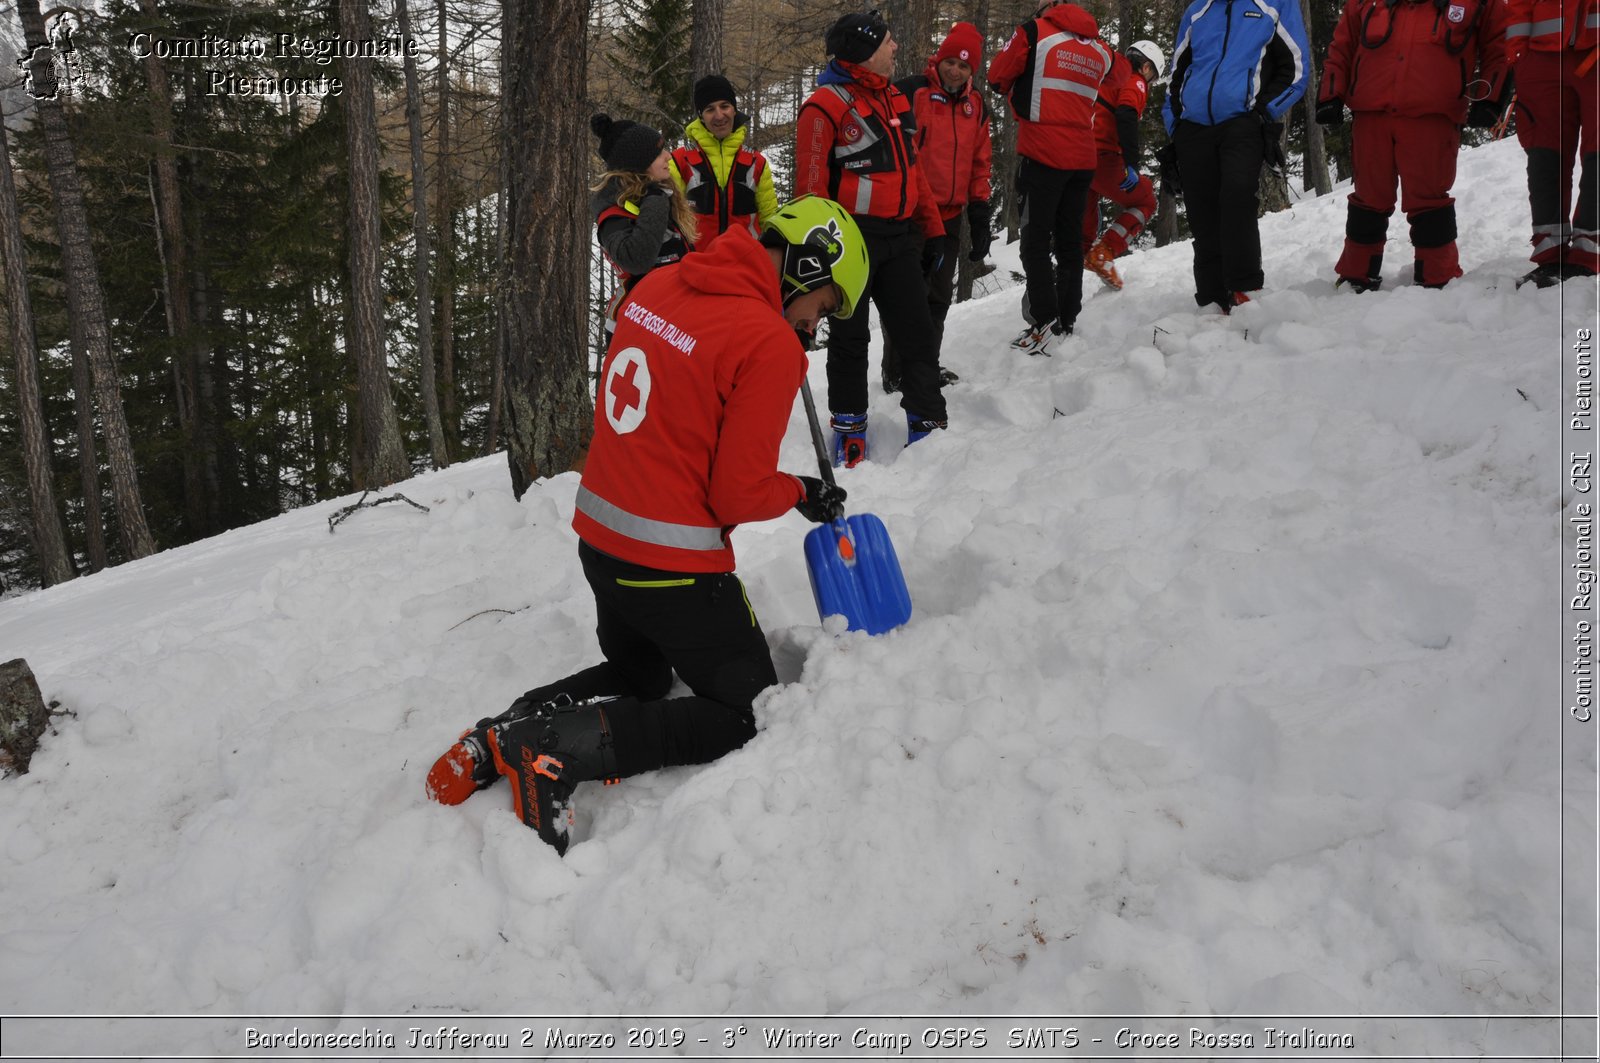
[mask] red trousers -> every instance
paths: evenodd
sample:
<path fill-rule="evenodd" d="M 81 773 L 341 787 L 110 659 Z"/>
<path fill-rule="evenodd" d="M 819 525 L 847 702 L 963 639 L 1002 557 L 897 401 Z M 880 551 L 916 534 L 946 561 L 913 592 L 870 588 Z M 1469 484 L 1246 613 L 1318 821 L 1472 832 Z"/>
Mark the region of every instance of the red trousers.
<path fill-rule="evenodd" d="M 1098 157 L 1083 218 L 1083 247 L 1086 252 L 1096 242 L 1099 222 L 1099 200 L 1103 197 L 1124 208 L 1101 237 L 1114 257 L 1123 254 L 1155 213 L 1157 205 L 1153 184 L 1148 176 L 1140 175 L 1137 183 L 1129 192 L 1120 189 L 1126 170 L 1126 165 L 1121 154 L 1101 152 Z"/>
<path fill-rule="evenodd" d="M 1380 277 L 1388 220 L 1398 203 L 1408 218 L 1415 255 L 1415 279 L 1422 285 L 1438 287 L 1461 274 L 1456 244 L 1457 228 L 1451 189 L 1455 180 L 1460 140 L 1460 129 L 1446 116 L 1403 117 L 1376 111 L 1354 112 L 1351 139 L 1354 190 L 1349 198 L 1345 245 L 1334 270 L 1342 277 L 1365 282 Z"/>
<path fill-rule="evenodd" d="M 1589 55 L 1569 49 L 1561 52 L 1527 51 L 1516 66 L 1516 122 L 1518 138 L 1528 156 L 1527 170 L 1532 224 L 1532 261 L 1542 264 L 1563 261 L 1600 273 L 1600 202 L 1595 185 L 1600 176 L 1595 160 L 1600 123 L 1600 64 L 1593 64 L 1581 75 L 1576 71 Z M 1574 166 L 1582 144 L 1576 211 L 1572 211 Z"/>

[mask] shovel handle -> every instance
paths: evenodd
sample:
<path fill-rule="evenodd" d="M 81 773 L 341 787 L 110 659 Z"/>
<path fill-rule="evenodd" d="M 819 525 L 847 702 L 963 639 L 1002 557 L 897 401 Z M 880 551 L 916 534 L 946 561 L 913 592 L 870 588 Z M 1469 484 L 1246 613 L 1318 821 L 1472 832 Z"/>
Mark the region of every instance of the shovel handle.
<path fill-rule="evenodd" d="M 803 379 L 801 391 L 803 401 L 807 414 L 813 442 L 819 465 L 821 479 L 831 487 L 836 483 L 818 417 L 812 393 L 807 379 Z"/>

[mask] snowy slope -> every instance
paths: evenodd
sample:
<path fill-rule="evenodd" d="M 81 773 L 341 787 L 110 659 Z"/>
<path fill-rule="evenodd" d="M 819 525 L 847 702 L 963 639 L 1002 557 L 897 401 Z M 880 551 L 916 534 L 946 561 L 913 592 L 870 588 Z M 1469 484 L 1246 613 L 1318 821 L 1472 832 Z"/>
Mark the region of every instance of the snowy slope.
<path fill-rule="evenodd" d="M 879 639 L 819 627 L 803 572 L 800 516 L 738 530 L 734 546 L 784 683 L 758 703 L 759 737 L 721 762 L 580 790 L 576 843 L 562 861 L 511 816 L 503 787 L 449 810 L 423 800 L 422 774 L 460 729 L 530 687 L 593 661 L 592 607 L 569 528 L 577 477 L 560 476 L 513 502 L 502 457 L 419 477 L 398 488 L 432 512 L 397 504 L 359 513 L 329 535 L 331 502 L 0 605 L 0 654 L 27 657 L 47 694 L 69 709 L 25 776 L 0 781 L 0 1009 L 6 1012 L 696 1014 L 1526 1015 L 1555 1013 L 1561 976 L 1562 322 L 1594 323 L 1594 288 L 1512 289 L 1527 263 L 1521 150 L 1509 141 L 1465 153 L 1458 185 L 1466 277 L 1440 292 L 1412 287 L 1403 218 L 1392 225 L 1387 291 L 1354 297 L 1331 286 L 1348 189 L 1263 220 L 1268 292 L 1229 318 L 1194 308 L 1187 243 L 1124 258 L 1125 291 L 1094 291 L 1070 345 L 1051 359 L 1020 357 L 1004 343 L 1019 327 L 1016 288 L 953 309 L 946 338 L 952 429 L 907 451 L 896 396 L 875 397 L 871 463 L 840 475 L 855 508 L 881 515 L 896 541 L 917 608 L 910 626 Z M 1550 1026 L 1374 1024 L 1362 1051 L 1477 1051 L 1503 1033 L 1518 1051 L 1550 1051 Z M 786 469 L 813 467 L 799 402 L 782 452 Z M 186 1026 L 168 1051 L 236 1051 L 235 1042 Z"/>

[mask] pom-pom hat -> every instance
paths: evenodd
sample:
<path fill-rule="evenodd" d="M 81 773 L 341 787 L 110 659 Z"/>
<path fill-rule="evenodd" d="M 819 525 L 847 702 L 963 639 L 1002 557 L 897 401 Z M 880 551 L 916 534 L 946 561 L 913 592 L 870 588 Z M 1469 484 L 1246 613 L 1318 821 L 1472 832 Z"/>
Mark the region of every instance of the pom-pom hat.
<path fill-rule="evenodd" d="M 646 172 L 659 156 L 665 142 L 663 135 L 651 127 L 627 120 L 618 120 L 599 112 L 590 118 L 590 128 L 599 139 L 599 153 L 608 170 L 623 172 Z"/>

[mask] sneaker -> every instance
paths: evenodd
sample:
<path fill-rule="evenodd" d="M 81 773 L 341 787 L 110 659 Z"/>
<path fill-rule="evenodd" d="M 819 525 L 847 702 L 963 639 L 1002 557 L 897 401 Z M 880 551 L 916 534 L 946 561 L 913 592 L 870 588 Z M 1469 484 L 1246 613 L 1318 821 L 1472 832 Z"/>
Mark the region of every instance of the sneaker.
<path fill-rule="evenodd" d="M 960 378 L 958 374 L 946 368 L 941 367 L 939 371 L 940 375 L 941 386 L 948 386 L 959 382 Z"/>
<path fill-rule="evenodd" d="M 853 468 L 867 458 L 867 442 L 865 433 L 867 422 L 867 414 L 850 414 L 832 413 L 831 426 L 834 432 L 833 463 L 835 467 Z"/>
<path fill-rule="evenodd" d="M 1049 348 L 1063 337 L 1072 334 L 1072 326 L 1063 326 L 1059 321 L 1053 321 L 1046 325 L 1032 325 L 1025 329 L 1010 345 L 1031 355 L 1049 355 Z"/>
<path fill-rule="evenodd" d="M 908 438 L 906 442 L 908 446 L 924 438 L 934 430 L 944 430 L 948 428 L 948 420 L 924 418 L 917 414 L 907 411 Z"/>
<path fill-rule="evenodd" d="M 1360 294 L 1380 290 L 1382 282 L 1382 277 L 1372 277 L 1361 279 L 1341 276 L 1336 282 L 1335 288 Z"/>
<path fill-rule="evenodd" d="M 1084 256 L 1084 268 L 1096 274 L 1106 285 L 1115 290 L 1122 290 L 1123 282 L 1114 265 L 1114 256 L 1104 242 L 1100 241 L 1095 243 Z"/>

